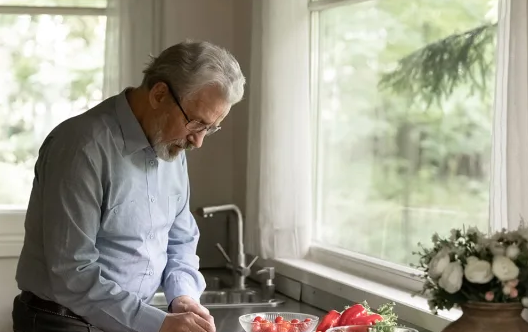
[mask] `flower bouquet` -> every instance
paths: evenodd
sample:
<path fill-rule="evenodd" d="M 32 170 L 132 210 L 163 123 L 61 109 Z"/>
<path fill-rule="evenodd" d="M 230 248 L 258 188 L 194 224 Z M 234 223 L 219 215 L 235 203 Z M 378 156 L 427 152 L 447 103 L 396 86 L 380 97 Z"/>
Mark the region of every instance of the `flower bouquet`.
<path fill-rule="evenodd" d="M 515 319 L 521 319 L 522 304 L 526 307 L 528 303 L 527 283 L 528 279 L 528 230 L 522 227 L 515 231 L 508 231 L 504 230 L 487 236 L 475 228 L 463 229 L 453 229 L 449 238 L 443 238 L 435 233 L 432 238 L 433 245 L 430 249 L 420 244 L 420 251 L 413 253 L 420 256 L 419 264 L 415 267 L 423 272 L 424 286 L 420 294 L 427 298 L 431 311 L 436 314 L 440 310 L 460 307 L 465 311 L 461 321 L 467 313 L 471 312 L 475 304 L 481 308 L 486 305 L 495 305 L 494 310 L 500 309 L 504 313 L 507 308 L 512 308 L 516 310 Z M 493 315 L 483 314 L 484 317 L 491 319 Z M 499 330 L 508 331 L 503 325 Z M 468 331 L 474 331 L 474 323 Z M 499 309 L 496 304 L 504 304 Z M 487 322 L 488 326 L 493 323 Z"/>

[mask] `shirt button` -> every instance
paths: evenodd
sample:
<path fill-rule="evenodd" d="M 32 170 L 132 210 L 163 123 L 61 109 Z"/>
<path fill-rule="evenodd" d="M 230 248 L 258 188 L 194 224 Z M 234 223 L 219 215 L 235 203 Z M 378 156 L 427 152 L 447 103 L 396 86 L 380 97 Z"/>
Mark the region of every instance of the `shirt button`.
<path fill-rule="evenodd" d="M 152 167 L 153 166 L 155 165 L 155 161 L 154 160 L 150 160 L 149 163 Z"/>
<path fill-rule="evenodd" d="M 151 195 L 150 200 L 153 204 L 155 202 L 155 198 L 156 197 L 152 196 Z"/>
<path fill-rule="evenodd" d="M 153 274 L 153 271 L 152 270 L 148 270 L 147 274 L 150 276 L 154 275 Z"/>
<path fill-rule="evenodd" d="M 178 196 L 177 199 L 178 202 L 182 201 L 181 200 L 181 196 Z"/>
<path fill-rule="evenodd" d="M 150 233 L 148 237 L 150 238 L 148 239 L 154 239 L 154 234 L 152 233 Z"/>

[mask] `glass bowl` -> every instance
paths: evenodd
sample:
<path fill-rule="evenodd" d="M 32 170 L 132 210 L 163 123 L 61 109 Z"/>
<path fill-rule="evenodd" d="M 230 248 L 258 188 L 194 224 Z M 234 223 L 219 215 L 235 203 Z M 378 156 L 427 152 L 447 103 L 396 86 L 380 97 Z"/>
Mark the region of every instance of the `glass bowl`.
<path fill-rule="evenodd" d="M 382 331 L 375 326 L 367 325 L 350 325 L 352 326 L 333 327 L 325 331 L 328 332 L 419 332 L 415 329 L 402 326 L 398 326 L 390 329 L 385 327 Z"/>
<path fill-rule="evenodd" d="M 243 315 L 239 317 L 239 321 L 245 332 L 313 332 L 318 325 L 319 319 L 317 316 L 307 314 L 286 312 L 263 312 L 259 313 L 255 313 Z M 276 317 L 282 317 L 284 321 L 283 323 L 275 323 Z M 256 317 L 260 317 L 267 322 L 254 322 Z M 301 321 L 298 323 L 289 323 L 295 319 Z"/>

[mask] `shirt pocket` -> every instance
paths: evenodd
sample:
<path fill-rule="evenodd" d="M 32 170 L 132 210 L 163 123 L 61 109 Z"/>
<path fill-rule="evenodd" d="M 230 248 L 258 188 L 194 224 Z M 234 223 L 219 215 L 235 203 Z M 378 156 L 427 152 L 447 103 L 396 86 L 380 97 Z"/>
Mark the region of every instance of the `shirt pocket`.
<path fill-rule="evenodd" d="M 167 225 L 172 225 L 176 217 L 181 211 L 183 207 L 183 198 L 181 194 L 172 194 L 168 196 L 168 214 Z"/>
<path fill-rule="evenodd" d="M 99 236 L 106 237 L 125 238 L 129 239 L 136 238 L 140 238 L 143 233 L 148 232 L 151 225 L 149 211 L 149 207 L 142 204 L 137 200 L 130 200 L 116 205 L 104 212 L 99 233 Z"/>

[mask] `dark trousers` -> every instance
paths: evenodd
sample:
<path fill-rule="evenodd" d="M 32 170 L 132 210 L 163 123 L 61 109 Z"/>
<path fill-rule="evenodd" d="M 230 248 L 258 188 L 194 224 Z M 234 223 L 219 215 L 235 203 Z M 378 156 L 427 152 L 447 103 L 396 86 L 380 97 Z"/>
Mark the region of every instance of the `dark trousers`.
<path fill-rule="evenodd" d="M 102 332 L 101 330 L 77 318 L 72 318 L 67 316 L 63 316 L 55 313 L 47 312 L 42 309 L 36 308 L 25 302 L 21 299 L 20 295 L 15 296 L 12 314 L 13 322 L 13 328 L 14 332 Z"/>

